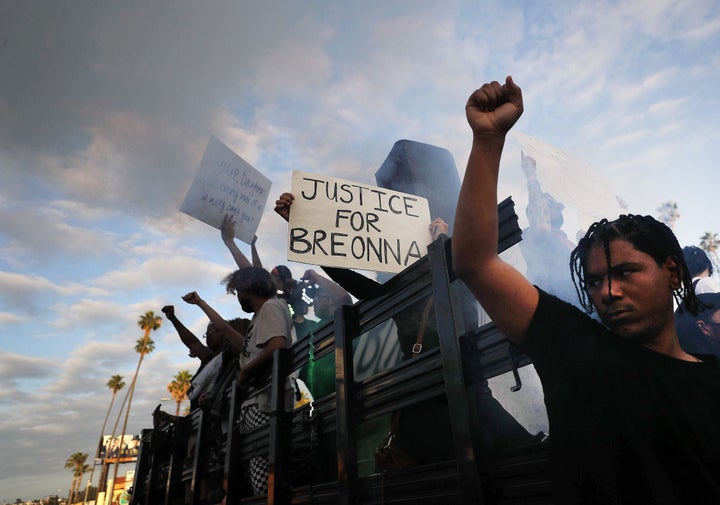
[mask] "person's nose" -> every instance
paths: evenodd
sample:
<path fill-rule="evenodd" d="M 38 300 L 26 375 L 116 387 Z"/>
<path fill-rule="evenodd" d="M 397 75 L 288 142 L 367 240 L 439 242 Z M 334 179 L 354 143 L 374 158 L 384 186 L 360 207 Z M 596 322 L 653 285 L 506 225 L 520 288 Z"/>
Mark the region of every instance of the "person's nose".
<path fill-rule="evenodd" d="M 601 290 L 601 300 L 606 306 L 617 300 L 622 298 L 622 291 L 620 283 L 616 280 L 614 281 L 609 275 L 603 279 Z"/>

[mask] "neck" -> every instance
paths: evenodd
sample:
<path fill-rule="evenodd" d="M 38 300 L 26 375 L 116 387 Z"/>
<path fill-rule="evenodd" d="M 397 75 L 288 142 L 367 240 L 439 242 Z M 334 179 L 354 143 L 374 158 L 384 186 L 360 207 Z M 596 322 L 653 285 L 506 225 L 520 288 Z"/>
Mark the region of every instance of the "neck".
<path fill-rule="evenodd" d="M 266 302 L 270 299 L 268 298 L 255 296 L 253 295 L 250 299 L 254 314 L 255 313 L 259 312 L 259 311 L 264 304 Z"/>
<path fill-rule="evenodd" d="M 661 333 L 656 339 L 642 343 L 642 345 L 648 349 L 681 360 L 694 362 L 699 361 L 697 358 L 683 350 L 679 343 L 678 334 L 673 322 L 672 326 Z"/>

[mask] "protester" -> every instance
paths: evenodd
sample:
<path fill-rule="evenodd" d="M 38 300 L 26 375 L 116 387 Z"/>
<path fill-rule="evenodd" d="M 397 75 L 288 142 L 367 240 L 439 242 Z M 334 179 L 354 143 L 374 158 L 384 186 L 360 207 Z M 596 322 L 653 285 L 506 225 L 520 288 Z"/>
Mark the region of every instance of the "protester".
<path fill-rule="evenodd" d="M 551 454 L 557 500 L 562 503 L 665 504 L 720 503 L 720 369 L 716 359 L 688 354 L 680 347 L 673 317 L 673 296 L 681 298 L 690 312 L 699 307 L 680 247 L 670 229 L 649 216 L 622 216 L 614 221 L 603 220 L 592 225 L 571 255 L 571 270 L 581 304 L 588 312 L 597 311 L 602 324 L 583 312 L 535 287 L 497 255 L 497 185 L 500 160 L 506 134 L 523 113 L 522 91 L 508 75 L 504 85 L 491 81 L 473 93 L 466 104 L 466 115 L 473 132 L 473 142 L 457 208 L 453 246 L 453 266 L 509 341 L 521 346 L 532 359 L 543 384 L 550 425 Z"/>
<path fill-rule="evenodd" d="M 224 281 L 228 292 L 236 295 L 239 303 L 245 312 L 254 314 L 246 336 L 237 332 L 225 321 L 194 291 L 182 297 L 185 301 L 198 305 L 216 326 L 226 332 L 232 344 L 241 350 L 240 357 L 240 371 L 237 378 L 237 385 L 241 388 L 245 387 L 249 381 L 265 370 L 272 361 L 273 352 L 277 349 L 286 347 L 289 341 L 292 324 L 287 305 L 283 300 L 275 296 L 275 288 L 269 273 L 261 268 L 249 267 L 240 269 L 229 275 Z M 270 392 L 268 386 L 257 394 L 243 401 L 240 412 L 240 430 L 244 433 L 268 422 L 270 418 Z M 250 459 L 250 480 L 255 496 L 267 493 L 268 459 L 264 455 Z M 285 395 L 286 403 L 286 410 L 290 410 L 294 402 L 294 394 L 288 382 Z"/>
<path fill-rule="evenodd" d="M 305 317 L 308 312 L 308 305 L 302 298 L 298 284 L 288 267 L 284 265 L 277 265 L 270 272 L 279 297 L 283 297 L 290 307 L 296 335 L 299 338 L 306 333 L 306 329 L 309 324 Z M 240 250 L 234 240 L 234 228 L 236 223 L 230 214 L 225 214 L 221 228 L 221 239 L 230 252 L 239 269 L 250 267 L 264 268 L 256 248 L 257 236 L 253 237 L 251 245 L 252 264 Z"/>
<path fill-rule="evenodd" d="M 720 282 L 711 277 L 714 270 L 713 265 L 704 250 L 695 246 L 687 246 L 683 248 L 683 255 L 689 269 L 694 289 L 696 294 L 720 292 Z"/>

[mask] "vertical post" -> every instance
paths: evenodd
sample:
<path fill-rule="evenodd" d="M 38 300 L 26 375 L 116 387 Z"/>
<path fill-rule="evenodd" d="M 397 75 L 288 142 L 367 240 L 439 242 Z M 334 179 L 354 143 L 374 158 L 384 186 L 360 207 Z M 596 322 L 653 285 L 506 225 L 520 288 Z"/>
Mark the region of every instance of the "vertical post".
<path fill-rule="evenodd" d="M 354 384 L 353 351 L 352 341 L 360 333 L 358 311 L 354 306 L 344 305 L 335 311 L 335 322 L 334 327 L 335 347 L 336 428 L 338 471 L 339 501 L 341 505 L 351 505 L 358 479 L 357 452 L 353 411 L 355 406 Z"/>
<path fill-rule="evenodd" d="M 428 245 L 428 257 L 430 266 L 438 334 L 449 410 L 452 421 L 451 425 L 462 503 L 484 503 L 480 491 L 478 471 L 475 459 L 473 439 L 463 371 L 462 358 L 458 337 L 456 317 L 460 317 L 460 307 L 454 304 L 448 272 L 452 269 L 446 251 L 449 247 L 449 238 L 443 237 Z"/>
<path fill-rule="evenodd" d="M 233 503 L 239 500 L 240 496 L 239 488 L 240 474 L 240 469 L 237 463 L 235 423 L 237 414 L 240 409 L 240 405 L 242 398 L 238 395 L 235 381 L 232 382 L 229 404 L 228 421 L 228 431 L 225 444 L 225 457 L 223 483 L 226 494 L 226 503 Z"/>
<path fill-rule="evenodd" d="M 201 462 L 204 456 L 205 449 L 205 429 L 207 417 L 202 409 L 198 409 L 191 414 L 192 420 L 191 431 L 195 429 L 195 445 L 192 462 L 192 471 L 190 485 L 191 501 L 191 505 L 196 505 L 200 503 L 200 489 L 201 485 L 200 481 L 201 469 Z M 186 439 L 185 444 L 190 443 Z"/>
<path fill-rule="evenodd" d="M 287 444 L 285 443 L 288 438 L 287 421 L 288 417 L 285 411 L 285 403 L 286 383 L 288 372 L 289 353 L 288 349 L 276 349 L 273 354 L 273 360 L 271 394 L 271 415 L 269 423 L 270 434 L 269 449 L 268 495 L 267 500 L 268 505 L 281 505 L 289 503 L 289 493 L 284 492 L 287 485 Z"/>

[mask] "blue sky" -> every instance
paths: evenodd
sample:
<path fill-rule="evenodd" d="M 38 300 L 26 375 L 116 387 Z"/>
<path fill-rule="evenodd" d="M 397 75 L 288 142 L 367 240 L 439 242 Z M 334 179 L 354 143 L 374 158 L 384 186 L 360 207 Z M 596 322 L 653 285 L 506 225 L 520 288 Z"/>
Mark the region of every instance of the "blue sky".
<path fill-rule="evenodd" d="M 75 451 L 92 453 L 111 394 L 104 383 L 115 373 L 131 378 L 137 359 L 132 346 L 141 333 L 135 322 L 142 313 L 173 302 L 181 319 L 200 335 L 206 322 L 199 310 L 179 300 L 184 293 L 195 289 L 228 318 L 240 315 L 239 307 L 218 282 L 234 267 L 217 231 L 178 211 L 212 133 L 272 180 L 271 199 L 290 188 L 291 170 L 315 172 L 373 184 L 375 172 L 398 139 L 410 139 L 450 149 L 462 178 L 471 140 L 463 111 L 468 95 L 483 83 L 510 74 L 523 89 L 526 110 L 515 129 L 561 148 L 586 164 L 624 200 L 632 213 L 654 214 L 662 201 L 676 200 L 681 214 L 675 229 L 682 245 L 697 244 L 704 231 L 718 232 L 718 147 L 720 139 L 720 2 L 704 0 L 668 1 L 459 1 L 331 2 L 309 1 L 125 2 L 6 0 L 0 4 L 0 300 L 0 448 L 0 502 L 66 492 L 72 477 L 62 464 Z M 153 334 L 157 349 L 143 363 L 128 432 L 150 426 L 152 411 L 176 371 L 196 368 L 168 323 Z M 285 227 L 269 206 L 258 230 L 258 249 L 267 267 L 285 262 Z M 501 193 L 513 196 L 521 209 L 526 199 L 517 146 L 509 142 L 502 166 Z M 289 264 L 297 276 L 306 266 Z"/>

